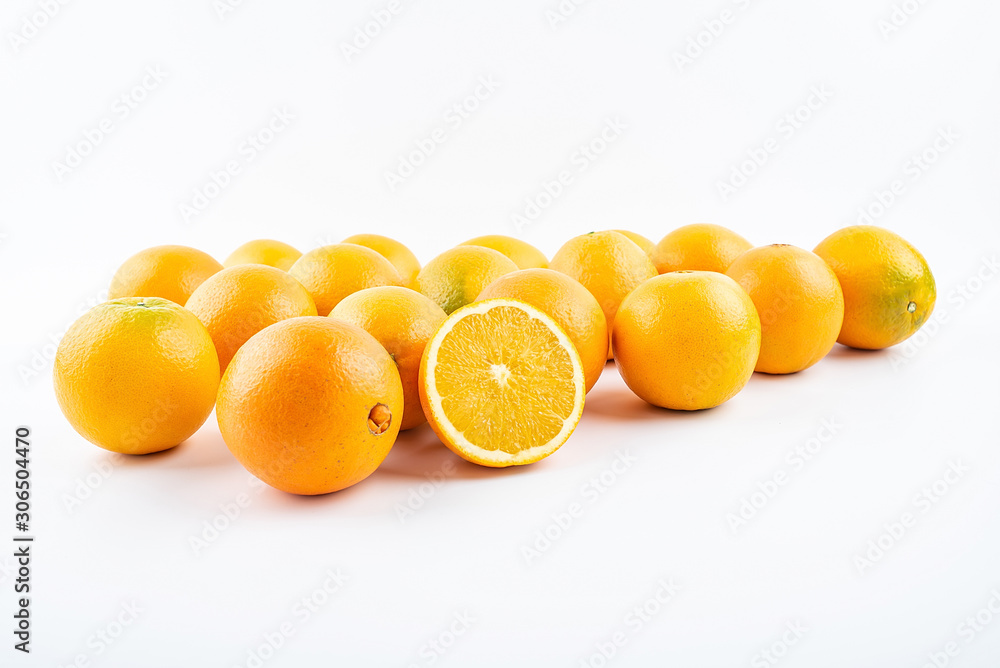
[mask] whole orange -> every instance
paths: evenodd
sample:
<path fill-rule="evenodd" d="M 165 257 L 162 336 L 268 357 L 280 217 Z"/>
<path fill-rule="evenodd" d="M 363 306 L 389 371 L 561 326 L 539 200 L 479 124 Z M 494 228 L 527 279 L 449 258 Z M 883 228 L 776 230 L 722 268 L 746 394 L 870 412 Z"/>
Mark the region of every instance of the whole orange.
<path fill-rule="evenodd" d="M 301 257 L 302 253 L 288 244 L 279 241 L 268 239 L 260 239 L 247 242 L 236 249 L 223 263 L 224 268 L 245 264 L 260 264 L 274 267 L 286 271 Z"/>
<path fill-rule="evenodd" d="M 407 246 L 392 238 L 376 234 L 357 234 L 344 239 L 342 243 L 350 243 L 364 246 L 373 250 L 384 256 L 395 267 L 401 278 L 403 287 L 414 287 L 414 281 L 421 267 L 419 261 Z"/>
<path fill-rule="evenodd" d="M 252 336 L 267 326 L 291 317 L 317 315 L 315 304 L 306 289 L 296 280 L 280 269 L 262 264 L 244 264 L 225 269 L 209 278 L 196 289 L 185 305 L 206 327 L 214 342 L 223 372 L 238 349 Z"/>
<path fill-rule="evenodd" d="M 394 286 L 385 286 L 362 290 L 346 297 L 330 312 L 330 317 L 355 325 L 368 332 L 388 351 L 398 368 L 403 390 L 403 412 L 400 425 L 402 431 L 427 422 L 420 403 L 418 378 L 421 355 L 427 343 L 448 315 L 431 299 L 411 289 Z"/>
<path fill-rule="evenodd" d="M 672 231 L 662 238 L 650 254 L 659 274 L 681 270 L 711 271 L 724 273 L 732 262 L 742 253 L 752 248 L 752 244 L 741 236 L 722 226 L 711 224 L 690 224 Z"/>
<path fill-rule="evenodd" d="M 566 332 L 580 355 L 585 376 L 587 392 L 595 385 L 605 366 L 607 354 L 608 330 L 604 313 L 594 296 L 577 281 L 557 271 L 539 268 L 519 270 L 500 277 L 490 284 L 478 297 L 477 301 L 496 298 L 518 299 L 534 306 L 549 316 Z"/>
<path fill-rule="evenodd" d="M 936 302 L 936 283 L 927 262 L 918 250 L 900 236 L 886 229 L 874 226 L 860 225 L 838 230 L 821 242 L 814 250 L 832 269 L 837 276 L 843 290 L 845 305 L 844 319 L 838 342 L 859 349 L 883 349 L 904 341 L 917 331 L 932 313 Z"/>
<path fill-rule="evenodd" d="M 364 288 L 391 285 L 402 285 L 402 279 L 392 263 L 382 255 L 372 249 L 352 243 L 341 243 L 321 247 L 305 253 L 289 270 L 289 274 L 300 282 L 312 296 L 319 315 L 325 316 L 346 296 Z"/>
<path fill-rule="evenodd" d="M 753 373 L 761 345 L 761 324 L 753 303 L 745 291 L 728 276 L 713 272 L 681 271 L 661 275 L 642 284 L 624 299 L 613 326 L 613 336 L 616 363 L 625 382 L 640 398 L 656 406 L 682 410 L 696 410 L 714 407 L 728 400 L 743 388 Z"/>
<path fill-rule="evenodd" d="M 814 253 L 789 245 L 777 244 L 752 249 L 739 256 L 726 273 L 744 288 L 755 304 L 762 326 L 761 350 L 756 366 L 757 371 L 774 374 L 793 373 L 808 368 L 824 357 L 836 343 L 844 318 L 844 298 L 838 279 L 828 265 Z"/>
<path fill-rule="evenodd" d="M 538 268 L 544 268 L 548 266 L 547 258 L 540 250 L 524 241 L 513 237 L 502 235 L 485 235 L 468 240 L 462 244 L 490 248 L 503 254 L 512 260 L 519 269 Z"/>
<path fill-rule="evenodd" d="M 223 268 L 214 258 L 197 249 L 176 245 L 166 245 L 146 249 L 132 256 L 121 265 L 113 277 L 109 290 L 109 300 L 130 297 L 158 297 L 172 301 L 183 306 L 191 294 L 203 281 Z"/>
<path fill-rule="evenodd" d="M 275 323 L 255 335 L 238 351 L 223 376 L 218 395 L 217 416 L 223 439 L 238 461 L 260 480 L 282 491 L 304 495 L 325 494 L 351 486 L 370 476 L 385 458 L 398 435 L 403 407 L 403 395 L 398 372 L 389 354 L 370 334 L 355 326 L 327 317 L 298 317 Z"/>
<path fill-rule="evenodd" d="M 550 268 L 565 274 L 579 282 L 595 297 L 603 310 L 610 335 L 616 313 L 622 300 L 641 283 L 657 275 L 656 270 L 649 258 L 636 244 L 620 233 L 612 231 L 600 231 L 575 237 L 566 242 L 557 252 L 550 262 Z M 605 359 L 612 359 L 610 340 Z"/>
<path fill-rule="evenodd" d="M 486 286 L 500 276 L 518 270 L 517 266 L 510 258 L 495 250 L 479 246 L 461 245 L 446 251 L 437 256 L 422 268 L 416 279 L 416 287 L 418 291 L 432 299 L 448 314 L 465 305 L 474 301 Z"/>
<path fill-rule="evenodd" d="M 56 398 L 69 423 L 87 440 L 107 450 L 125 454 L 147 454 L 172 448 L 190 437 L 206 420 L 214 405 L 219 379 L 218 359 L 209 333 L 194 315 L 172 301 L 155 297 L 115 299 L 92 308 L 71 326 L 60 342 L 54 362 L 53 376 Z"/>

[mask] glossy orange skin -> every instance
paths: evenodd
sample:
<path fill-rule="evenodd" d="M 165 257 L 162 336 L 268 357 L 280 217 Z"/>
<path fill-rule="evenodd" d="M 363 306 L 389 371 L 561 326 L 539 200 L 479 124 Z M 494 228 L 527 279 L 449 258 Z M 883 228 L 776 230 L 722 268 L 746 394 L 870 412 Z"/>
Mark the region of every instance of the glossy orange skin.
<path fill-rule="evenodd" d="M 548 260 L 542 252 L 530 244 L 519 239 L 503 235 L 485 235 L 465 241 L 462 245 L 472 245 L 493 249 L 503 254 L 509 258 L 517 265 L 518 269 L 543 268 L 548 267 Z"/>
<path fill-rule="evenodd" d="M 280 269 L 262 264 L 243 264 L 224 269 L 208 279 L 197 288 L 185 305 L 205 326 L 213 340 L 223 373 L 238 349 L 252 336 L 267 326 L 288 318 L 317 315 L 315 304 L 306 289 L 296 280 Z"/>
<path fill-rule="evenodd" d="M 651 240 L 644 236 L 637 233 L 626 230 L 619 230 L 612 230 L 625 236 L 634 243 L 640 247 L 647 256 L 651 255 L 655 245 Z"/>
<path fill-rule="evenodd" d="M 441 253 L 423 267 L 417 277 L 416 284 L 418 291 L 432 299 L 448 314 L 474 301 L 486 286 L 502 275 L 515 271 L 519 268 L 510 258 L 495 250 L 479 246 L 460 245 Z"/>
<path fill-rule="evenodd" d="M 421 266 L 418 259 L 407 246 L 392 238 L 376 234 L 357 234 L 344 239 L 342 243 L 351 243 L 367 247 L 384 256 L 395 267 L 401 278 L 403 286 L 413 288 L 416 277 L 420 270 Z"/>
<path fill-rule="evenodd" d="M 793 246 L 780 244 L 751 249 L 736 259 L 727 272 L 751 296 L 760 317 L 762 326 L 761 352 L 756 365 L 756 371 L 774 374 L 794 373 L 806 369 L 821 360 L 835 345 L 844 318 L 844 298 L 838 279 L 828 265 L 816 254 Z"/>
<path fill-rule="evenodd" d="M 111 300 L 129 297 L 159 297 L 183 306 L 196 288 L 205 280 L 224 268 L 214 258 L 199 250 L 184 246 L 166 245 L 146 249 L 134 255 L 124 262 L 115 273 L 107 294 Z"/>
<path fill-rule="evenodd" d="M 302 253 L 288 244 L 279 241 L 268 239 L 260 239 L 250 241 L 240 246 L 224 260 L 223 264 L 225 268 L 246 264 L 260 264 L 273 267 L 286 271 L 301 257 Z"/>
<path fill-rule="evenodd" d="M 348 296 L 333 309 L 329 316 L 362 328 L 374 337 L 392 357 L 398 369 L 402 384 L 404 405 L 400 429 L 405 430 L 421 425 L 427 421 L 422 409 L 419 396 L 419 370 L 421 356 L 427 343 L 447 316 L 443 310 L 429 298 L 411 289 L 392 286 L 365 289 Z"/>
<path fill-rule="evenodd" d="M 859 225 L 838 230 L 820 243 L 814 250 L 832 269 L 838 278 L 844 294 L 845 314 L 838 341 L 845 345 L 861 349 L 882 349 L 901 343 L 918 331 L 933 312 L 936 300 L 936 283 L 927 261 L 915 247 L 898 235 L 886 229 L 875 226 Z"/>
<path fill-rule="evenodd" d="M 550 268 L 563 273 L 578 281 L 591 292 L 601 306 L 610 332 L 617 311 L 623 299 L 641 283 L 657 275 L 655 267 L 645 253 L 636 244 L 620 233 L 612 231 L 603 231 L 582 235 L 571 239 L 559 249 L 550 262 Z M 612 359 L 612 348 L 610 339 L 606 359 Z"/>
<path fill-rule="evenodd" d="M 682 270 L 725 272 L 733 261 L 742 253 L 752 248 L 752 244 L 741 236 L 722 226 L 711 224 L 694 224 L 681 227 L 669 233 L 658 242 L 650 255 L 659 274 Z"/>
<path fill-rule="evenodd" d="M 696 410 L 714 407 L 730 399 L 742 389 L 751 377 L 760 351 L 761 333 L 760 321 L 751 299 L 735 281 L 725 275 L 714 272 L 683 271 L 661 275 L 642 284 L 623 301 L 613 327 L 616 365 L 629 388 L 645 401 L 657 406 L 680 410 Z"/>
<path fill-rule="evenodd" d="M 194 315 L 172 301 L 154 297 L 111 300 L 94 307 L 73 324 L 60 342 L 54 362 L 53 377 L 56 398 L 69 423 L 89 441 L 109 451 L 133 455 L 153 453 L 174 447 L 195 433 L 208 417 L 214 405 L 219 379 L 218 359 L 209 333 Z"/>
<path fill-rule="evenodd" d="M 384 460 L 397 437 L 404 400 L 398 372 L 388 352 L 370 335 L 358 327 L 327 317 L 301 317 L 281 321 L 259 332 L 239 350 L 223 376 L 218 395 L 217 416 L 224 441 L 239 462 L 262 481 L 282 491 L 303 495 L 325 494 L 352 486 L 369 476 Z M 374 409 L 381 403 L 392 417 L 384 433 L 375 433 L 368 423 Z"/>
<path fill-rule="evenodd" d="M 608 330 L 603 310 L 590 292 L 577 281 L 557 271 L 539 268 L 521 270 L 502 276 L 489 285 L 479 296 L 477 301 L 495 298 L 508 298 L 521 300 L 539 309 L 551 317 L 568 335 L 577 349 L 582 361 L 588 393 L 596 383 L 603 371 L 606 361 Z"/>
<path fill-rule="evenodd" d="M 389 285 L 403 285 L 402 279 L 392 263 L 382 255 L 372 249 L 352 243 L 344 243 L 325 246 L 306 252 L 287 272 L 302 284 L 312 297 L 319 315 L 326 316 L 344 297 L 365 288 Z"/>

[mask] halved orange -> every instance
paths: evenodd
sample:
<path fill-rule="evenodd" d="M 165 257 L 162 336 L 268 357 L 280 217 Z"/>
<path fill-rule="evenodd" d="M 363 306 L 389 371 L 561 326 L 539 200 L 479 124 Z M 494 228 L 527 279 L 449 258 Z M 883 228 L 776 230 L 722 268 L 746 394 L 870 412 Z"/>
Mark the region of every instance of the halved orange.
<path fill-rule="evenodd" d="M 480 301 L 452 312 L 426 346 L 420 366 L 420 400 L 431 427 L 446 446 L 464 459 L 484 466 L 501 467 L 534 463 L 552 454 L 569 438 L 580 418 L 584 406 L 585 380 L 581 359 L 569 336 L 546 314 L 526 302 L 505 298 Z"/>

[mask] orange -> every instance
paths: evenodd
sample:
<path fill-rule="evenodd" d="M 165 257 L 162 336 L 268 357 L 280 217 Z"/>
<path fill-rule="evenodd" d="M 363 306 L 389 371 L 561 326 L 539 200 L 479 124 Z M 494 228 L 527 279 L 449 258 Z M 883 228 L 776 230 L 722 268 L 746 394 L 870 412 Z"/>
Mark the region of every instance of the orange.
<path fill-rule="evenodd" d="M 191 294 L 186 306 L 205 326 L 214 341 L 221 369 L 225 370 L 236 351 L 252 336 L 267 326 L 291 317 L 317 315 L 315 304 L 306 289 L 296 280 L 280 269 L 260 264 L 246 264 L 227 268 L 209 278 Z"/>
<path fill-rule="evenodd" d="M 625 236 L 615 231 L 591 232 L 571 239 L 562 246 L 550 262 L 550 268 L 561 272 L 578 281 L 592 293 L 604 311 L 609 333 L 621 301 L 639 284 L 657 275 L 655 267 L 643 251 Z M 606 359 L 612 359 L 610 339 Z"/>
<path fill-rule="evenodd" d="M 920 328 L 933 311 L 936 299 L 936 284 L 928 264 L 920 252 L 900 236 L 886 229 L 874 226 L 859 225 L 841 229 L 823 240 L 814 250 L 835 272 L 843 290 L 845 309 L 844 321 L 838 340 L 842 344 L 861 349 L 883 349 L 904 341 Z"/>
<path fill-rule="evenodd" d="M 548 269 L 525 269 L 504 275 L 493 282 L 479 295 L 478 300 L 497 298 L 517 299 L 531 304 L 551 317 L 569 336 L 580 355 L 584 370 L 587 392 L 593 387 L 604 369 L 607 353 L 608 329 L 603 311 L 593 295 L 577 281 L 559 272 Z"/>
<path fill-rule="evenodd" d="M 623 378 L 630 389 L 651 405 L 680 410 L 696 410 L 714 407 L 730 399 L 744 387 L 753 373 L 761 345 L 761 325 L 753 303 L 747 293 L 732 279 L 718 272 L 682 271 L 665 274 L 644 283 L 623 300 L 613 327 L 615 359 Z"/>
<path fill-rule="evenodd" d="M 660 274 L 680 270 L 711 271 L 725 273 L 729 266 L 740 254 L 752 248 L 752 244 L 741 236 L 722 226 L 711 224 L 694 224 L 681 227 L 669 233 L 661 239 L 652 252 L 651 257 Z"/>
<path fill-rule="evenodd" d="M 302 284 L 313 298 L 319 315 L 325 316 L 346 296 L 364 288 L 391 285 L 402 285 L 402 279 L 390 261 L 376 251 L 360 245 L 343 243 L 324 246 L 305 253 L 287 272 Z"/>
<path fill-rule="evenodd" d="M 552 454 L 569 438 L 580 418 L 584 405 L 585 381 L 581 360 L 569 336 L 544 312 L 522 301 L 507 299 L 489 299 L 460 308 L 448 317 L 426 346 L 420 368 L 420 398 L 431 427 L 448 448 L 469 461 L 486 466 L 501 467 L 534 463 Z"/>
<path fill-rule="evenodd" d="M 109 290 L 109 300 L 127 297 L 158 297 L 170 300 L 183 306 L 192 292 L 205 280 L 223 268 L 218 262 L 206 253 L 190 247 L 174 245 L 166 245 L 146 249 L 132 256 L 121 265 L 114 275 Z"/>
<path fill-rule="evenodd" d="M 418 291 L 432 299 L 448 314 L 465 305 L 474 301 L 486 286 L 501 276 L 517 270 L 517 265 L 510 259 L 498 251 L 478 246 L 461 245 L 446 251 L 433 259 L 421 270 L 416 279 L 416 287 Z"/>
<path fill-rule="evenodd" d="M 751 249 L 739 256 L 726 273 L 744 288 L 755 304 L 762 326 L 761 350 L 756 366 L 757 371 L 774 374 L 793 373 L 808 368 L 824 357 L 836 342 L 844 318 L 844 297 L 836 275 L 820 257 L 808 251 L 790 245 L 778 244 Z"/>
<path fill-rule="evenodd" d="M 301 257 L 302 253 L 290 245 L 279 241 L 267 239 L 260 239 L 247 242 L 236 249 L 223 263 L 224 268 L 245 264 L 261 264 L 277 268 L 286 271 Z"/>
<path fill-rule="evenodd" d="M 219 382 L 219 363 L 209 333 L 194 315 L 172 301 L 155 297 L 115 299 L 92 308 L 72 325 L 61 340 L 55 357 L 53 375 L 56 398 L 69 423 L 87 440 L 107 450 L 125 454 L 147 454 L 172 448 L 190 437 L 206 420 L 213 407 Z"/>
<path fill-rule="evenodd" d="M 403 407 L 403 394 L 396 366 L 384 348 L 364 330 L 334 319 L 322 317 L 300 317 L 281 321 L 260 331 L 239 350 L 223 376 L 219 389 L 217 415 L 221 434 L 230 451 L 245 468 L 266 483 L 282 491 L 304 495 L 324 494 L 352 486 L 369 476 L 387 456 L 397 436 Z"/>
<path fill-rule="evenodd" d="M 503 235 L 485 235 L 466 241 L 461 245 L 470 245 L 490 248 L 499 252 L 511 259 L 519 269 L 544 268 L 548 267 L 548 261 L 542 252 L 530 244 L 519 239 Z"/>
<path fill-rule="evenodd" d="M 351 243 L 367 247 L 377 252 L 390 261 L 396 269 L 402 280 L 402 285 L 406 287 L 413 287 L 415 279 L 421 267 L 417 258 L 405 245 L 391 238 L 375 234 L 357 234 L 344 239 L 343 243 Z"/>
<path fill-rule="evenodd" d="M 649 256 L 652 252 L 655 246 L 655 244 L 649 239 L 644 236 L 637 233 L 625 230 L 612 230 L 625 236 L 630 240 L 637 245 Z"/>
<path fill-rule="evenodd" d="M 357 326 L 371 334 L 390 354 L 398 369 L 403 390 L 403 411 L 400 423 L 400 430 L 410 429 L 426 422 L 419 398 L 418 381 L 420 360 L 426 344 L 447 316 L 437 304 L 427 297 L 411 289 L 392 286 L 365 289 L 348 296 L 333 309 L 329 316 Z"/>

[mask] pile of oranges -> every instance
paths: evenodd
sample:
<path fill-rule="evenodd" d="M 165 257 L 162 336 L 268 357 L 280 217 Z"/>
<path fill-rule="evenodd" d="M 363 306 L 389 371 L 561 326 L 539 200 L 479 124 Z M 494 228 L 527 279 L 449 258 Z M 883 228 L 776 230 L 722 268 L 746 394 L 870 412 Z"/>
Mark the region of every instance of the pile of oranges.
<path fill-rule="evenodd" d="M 85 438 L 108 451 L 137 455 L 173 448 L 197 431 L 215 408 L 221 434 L 230 451 L 250 472 L 277 489 L 298 494 L 322 494 L 346 488 L 368 477 L 386 457 L 400 431 L 428 423 L 446 447 L 471 462 L 496 467 L 533 463 L 551 454 L 569 438 L 581 417 L 586 396 L 612 358 L 629 388 L 648 403 L 673 410 L 704 410 L 730 400 L 754 373 L 791 374 L 817 364 L 838 342 L 860 349 L 883 349 L 916 333 L 935 307 L 935 281 L 922 255 L 899 235 L 875 226 L 853 226 L 834 232 L 811 252 L 785 244 L 757 247 L 723 226 L 700 224 L 676 229 L 657 243 L 625 230 L 593 232 L 568 240 L 549 261 L 536 247 L 503 235 L 479 236 L 440 254 L 423 267 L 405 245 L 381 235 L 362 234 L 303 253 L 281 242 L 260 239 L 241 246 L 222 264 L 193 247 L 161 246 L 139 252 L 117 269 L 106 301 L 80 317 L 61 340 L 54 364 L 55 395 L 70 424 Z"/>

